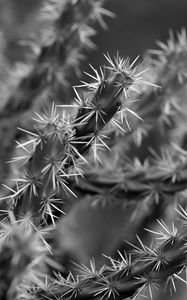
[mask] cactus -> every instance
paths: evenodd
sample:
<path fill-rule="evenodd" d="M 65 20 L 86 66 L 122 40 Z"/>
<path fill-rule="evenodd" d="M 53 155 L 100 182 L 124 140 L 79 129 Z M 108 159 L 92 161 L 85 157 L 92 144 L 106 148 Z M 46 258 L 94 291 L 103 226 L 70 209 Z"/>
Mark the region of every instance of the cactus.
<path fill-rule="evenodd" d="M 20 138 L 21 132 L 15 129 L 20 126 L 32 130 L 33 123 L 28 121 L 31 117 L 30 110 L 37 108 L 37 110 L 53 98 L 56 103 L 69 103 L 71 98 L 71 90 L 69 87 L 73 76 L 79 77 L 80 72 L 79 67 L 80 63 L 84 58 L 86 50 L 92 49 L 94 45 L 90 38 L 97 33 L 92 25 L 98 21 L 104 27 L 103 15 L 113 16 L 114 15 L 102 7 L 103 1 L 75 1 L 69 0 L 63 1 L 38 1 L 38 3 L 33 4 L 34 8 L 30 12 L 36 13 L 36 17 L 34 16 L 33 24 L 27 27 L 27 41 L 25 35 L 25 28 L 20 28 L 18 23 L 18 36 L 16 41 L 16 37 L 12 37 L 16 49 L 11 49 L 10 42 L 6 40 L 6 28 L 0 32 L 0 38 L 2 46 L 0 61 L 2 67 L 1 84 L 2 94 L 0 118 L 2 123 L 1 128 L 5 127 L 6 131 L 1 133 L 2 140 L 6 140 L 5 141 L 1 157 L 6 177 L 8 168 L 5 162 L 9 160 L 12 155 L 13 149 L 7 149 L 7 143 L 11 144 L 14 139 Z M 17 49 L 16 46 L 24 58 L 23 62 L 19 62 L 20 58 L 15 55 L 13 65 L 10 69 L 11 59 L 11 53 Z M 24 32 L 23 36 L 20 36 L 20 32 Z M 39 13 L 34 11 L 39 8 Z M 11 32 L 14 28 L 7 29 Z M 17 25 L 13 23 L 12 26 L 16 27 Z M 27 19 L 27 14 L 23 17 Z M 18 119 L 18 115 L 23 116 Z M 4 177 L 2 175 L 2 184 Z M 5 13 L 7 13 L 5 5 Z M 25 118 L 23 114 L 26 114 Z"/>
<path fill-rule="evenodd" d="M 61 110 L 68 106 L 76 110 L 72 116 L 66 115 L 64 110 L 61 112 L 53 105 L 50 116 L 42 116 L 37 113 L 35 120 L 39 123 L 38 129 L 38 133 L 31 133 L 34 151 L 30 153 L 25 166 L 24 176 L 16 181 L 17 188 L 12 196 L 15 206 L 15 213 L 21 216 L 23 216 L 29 213 L 35 218 L 41 219 L 43 212 L 53 196 L 61 188 L 66 192 L 72 193 L 66 182 L 76 176 L 81 175 L 80 170 L 77 169 L 76 160 L 81 160 L 85 163 L 84 153 L 88 151 L 93 144 L 94 160 L 97 160 L 97 147 L 101 145 L 109 148 L 103 139 L 104 135 L 102 133 L 103 128 L 111 121 L 119 127 L 118 121 L 113 118 L 116 113 L 123 116 L 123 103 L 126 99 L 128 89 L 132 86 L 136 85 L 139 80 L 139 73 L 136 73 L 136 68 L 133 68 L 135 61 L 130 64 L 128 59 L 124 60 L 118 57 L 114 63 L 108 55 L 107 59 L 110 63 L 109 67 L 105 67 L 104 70 L 100 69 L 100 74 L 92 67 L 97 77 L 91 75 L 96 82 L 85 84 L 88 90 L 82 100 L 75 88 L 77 98 L 77 105 L 60 105 Z M 27 143 L 19 145 L 24 148 Z"/>
<path fill-rule="evenodd" d="M 186 139 L 186 101 L 185 96 L 187 79 L 186 72 L 187 41 L 185 29 L 175 36 L 171 33 L 167 43 L 158 43 L 160 49 L 147 51 L 143 62 L 138 56 L 134 59 L 122 58 L 118 53 L 113 59 L 109 54 L 105 54 L 105 64 L 97 69 L 90 64 L 91 73 L 85 72 L 88 79 L 82 79 L 80 85 L 74 87 L 74 101 L 69 90 L 74 74 L 81 78 L 81 59 L 85 49 L 94 47 L 89 37 L 96 33 L 93 27 L 95 20 L 105 27 L 102 15 L 114 16 L 103 7 L 103 1 L 80 0 L 52 1 L 45 0 L 33 5 L 27 17 L 32 19 L 32 12 L 40 9 L 36 19 L 42 26 L 35 30 L 35 39 L 30 46 L 32 51 L 25 54 L 26 75 L 21 72 L 23 66 L 17 65 L 13 73 L 9 74 L 9 54 L 4 54 L 11 41 L 6 40 L 0 57 L 0 61 L 6 74 L 2 76 L 1 86 L 5 88 L 5 104 L 0 108 L 1 131 L 4 136 L 4 126 L 9 126 L 10 140 L 17 137 L 16 155 L 11 158 L 9 162 L 12 174 L 8 174 L 8 169 L 4 168 L 7 177 L 3 179 L 3 191 L 0 202 L 0 299 L 10 300 L 43 299 L 138 299 L 145 296 L 152 300 L 162 298 L 161 291 L 176 293 L 179 284 L 187 285 L 186 266 L 186 229 L 187 219 L 186 202 L 187 162 Z M 2 161 L 6 160 L 13 151 L 7 140 L 2 146 Z M 33 119 L 28 125 L 22 121 L 23 114 Z M 25 25 L 28 31 L 32 32 L 29 21 Z M 20 66 L 20 76 L 15 77 Z M 53 102 L 49 101 L 49 95 L 53 97 Z M 15 124 L 19 127 L 11 131 Z M 3 64 L 3 55 L 7 58 Z M 3 32 L 0 38 L 4 41 Z"/>

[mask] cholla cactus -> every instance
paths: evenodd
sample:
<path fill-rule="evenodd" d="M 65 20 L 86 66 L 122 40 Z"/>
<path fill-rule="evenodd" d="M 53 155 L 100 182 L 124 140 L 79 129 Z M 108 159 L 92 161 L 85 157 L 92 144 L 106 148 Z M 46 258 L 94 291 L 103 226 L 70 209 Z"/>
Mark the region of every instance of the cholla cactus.
<path fill-rule="evenodd" d="M 36 41 L 29 40 L 28 44 L 32 49 L 33 51 L 37 49 L 38 56 L 35 58 L 34 65 L 27 73 L 21 80 L 16 90 L 13 90 L 13 95 L 9 97 L 1 114 L 1 118 L 9 117 L 16 114 L 21 113 L 28 109 L 32 106 L 34 101 L 41 97 L 44 91 L 46 96 L 46 89 L 52 93 L 52 87 L 55 86 L 56 92 L 60 89 L 60 91 L 69 84 L 68 80 L 69 73 L 73 71 L 77 73 L 79 67 L 80 61 L 83 57 L 82 53 L 84 48 L 93 48 L 94 45 L 90 38 L 97 32 L 90 26 L 96 19 L 104 26 L 102 15 L 112 16 L 113 14 L 102 8 L 102 1 L 76 1 L 68 0 L 63 2 L 56 0 L 58 1 L 45 1 L 41 7 L 38 18 L 41 18 L 40 23 L 44 22 L 43 29 L 38 32 L 34 33 L 36 36 Z M 33 36 L 33 31 L 29 35 Z"/>
<path fill-rule="evenodd" d="M 1 81 L 0 85 L 1 93 L 1 109 L 0 116 L 3 129 L 1 133 L 1 139 L 5 142 L 1 149 L 1 158 L 3 167 L 1 172 L 6 174 L 8 169 L 5 162 L 9 160 L 13 149 L 9 149 L 7 144 L 11 144 L 14 139 L 20 138 L 20 133 L 15 129 L 21 124 L 24 128 L 28 129 L 34 125 L 27 121 L 31 118 L 29 112 L 36 107 L 38 111 L 44 103 L 51 101 L 51 97 L 57 103 L 70 102 L 71 95 L 69 86 L 73 76 L 79 76 L 80 73 L 79 68 L 80 63 L 84 58 L 86 50 L 92 49 L 94 45 L 90 38 L 97 33 L 92 24 L 99 22 L 104 28 L 106 23 L 102 20 L 104 15 L 112 17 L 112 13 L 102 7 L 103 1 L 75 1 L 71 0 L 63 1 L 46 1 L 33 2 L 33 8 L 23 16 L 27 20 L 28 24 L 20 25 L 16 17 L 11 15 L 9 17 L 15 19 L 16 24 L 8 25 L 0 31 L 1 51 L 0 61 L 1 69 Z M 15 9 L 14 5 L 20 5 L 16 2 L 2 6 L 6 14 L 14 13 Z M 15 32 L 15 27 L 17 28 L 16 35 L 12 37 L 13 41 L 6 40 L 6 31 Z M 19 53 L 14 58 L 13 65 L 11 53 Z M 20 52 L 22 53 L 23 61 L 20 62 Z M 28 113 L 24 118 L 23 113 Z M 20 113 L 22 117 L 18 119 Z M 32 21 L 32 12 L 34 15 Z M 10 10 L 11 5 L 14 7 Z"/>
<path fill-rule="evenodd" d="M 28 217 L 22 220 L 16 221 L 13 215 L 10 213 L 8 220 L 1 222 L 1 229 L 0 233 L 1 235 L 0 248 L 1 256 L 0 263 L 1 267 L 0 278 L 0 295 L 1 299 L 17 299 L 18 295 L 22 293 L 22 289 L 35 282 L 40 282 L 46 276 L 43 274 L 47 269 L 47 265 L 45 259 L 47 251 L 47 245 L 44 238 L 44 234 L 43 230 L 40 230 L 34 226 Z M 40 262 L 40 265 L 37 263 Z"/>
<path fill-rule="evenodd" d="M 94 83 L 82 84 L 88 88 L 82 100 L 76 89 L 75 90 L 77 97 L 76 104 L 61 106 L 61 109 L 71 107 L 75 110 L 72 115 L 67 115 L 64 110 L 59 112 L 53 104 L 51 116 L 40 116 L 38 113 L 36 120 L 39 124 L 38 128 L 38 133 L 30 133 L 33 138 L 29 141 L 19 146 L 26 149 L 26 153 L 29 151 L 25 146 L 32 142 L 34 150 L 29 153 L 27 160 L 23 178 L 16 179 L 17 188 L 11 196 L 14 202 L 16 214 L 22 216 L 30 212 L 34 217 L 41 219 L 46 210 L 53 220 L 50 202 L 54 208 L 53 199 L 54 195 L 62 190 L 68 193 L 73 193 L 68 186 L 67 181 L 82 174 L 82 172 L 77 165 L 77 161 L 86 162 L 86 158 L 82 155 L 91 147 L 93 150 L 94 161 L 97 159 L 98 148 L 104 147 L 109 148 L 104 140 L 105 136 L 102 132 L 103 128 L 110 122 L 123 129 L 113 115 L 120 114 L 122 124 L 124 123 L 123 114 L 126 109 L 123 104 L 128 100 L 128 92 L 129 88 L 135 89 L 136 85 L 142 80 L 139 72 L 135 72 L 137 67 L 133 68 L 135 61 L 130 64 L 129 59 L 125 60 L 117 57 L 114 62 L 108 56 L 106 57 L 110 64 L 109 67 L 100 68 L 100 74 L 92 67 L 95 74 L 90 76 L 94 79 Z"/>
<path fill-rule="evenodd" d="M 94 261 L 90 261 L 90 266 L 79 265 L 80 275 L 75 276 L 71 272 L 67 278 L 63 278 L 59 273 L 53 281 L 53 286 L 44 293 L 45 297 L 62 297 L 65 299 L 75 298 L 76 299 L 136 299 L 140 295 L 148 294 L 151 300 L 159 288 L 165 288 L 169 285 L 172 290 L 176 292 L 176 281 L 180 281 L 186 284 L 186 278 L 184 277 L 186 270 L 186 239 L 185 230 L 180 230 L 172 224 L 171 229 L 167 227 L 165 223 L 159 221 L 161 229 L 159 232 L 150 231 L 157 236 L 157 242 L 155 245 L 147 246 L 138 238 L 140 246 L 134 246 L 130 254 L 118 252 L 119 258 L 118 260 L 108 257 L 110 263 L 108 265 L 96 270 Z M 182 226 L 186 227 L 186 212 L 180 206 L 179 214 L 183 217 Z"/>
<path fill-rule="evenodd" d="M 176 292 L 178 281 L 187 285 L 186 270 L 186 235 L 187 213 L 185 209 L 186 200 L 187 164 L 186 139 L 186 67 L 187 43 L 186 34 L 184 30 L 177 36 L 176 42 L 172 34 L 167 44 L 159 43 L 161 49 L 147 52 L 145 62 L 138 64 L 139 56 L 133 60 L 121 58 L 118 53 L 114 59 L 105 54 L 106 64 L 97 70 L 91 65 L 91 72 L 87 73 L 88 81 L 74 87 L 75 99 L 70 101 L 68 94 L 72 71 L 78 74 L 84 48 L 93 48 L 90 38 L 95 32 L 91 23 L 96 20 L 104 27 L 102 15 L 113 15 L 102 7 L 103 1 L 66 0 L 62 3 L 58 1 L 43 1 L 40 5 L 40 17 L 42 14 L 43 26 L 37 33 L 32 45 L 40 45 L 35 54 L 28 60 L 29 70 L 21 79 L 12 97 L 8 94 L 0 115 L 4 118 L 13 118 L 19 109 L 18 119 L 19 131 L 25 135 L 24 140 L 17 140 L 17 151 L 20 155 L 13 157 L 10 162 L 12 167 L 17 164 L 16 172 L 17 176 L 6 185 L 7 195 L 1 196 L 0 247 L 0 299 L 14 300 L 43 299 L 139 299 L 142 295 L 152 299 L 158 298 L 160 290 Z M 33 107 L 36 111 L 29 126 L 25 127 L 19 118 L 22 113 L 28 111 Z M 46 112 L 41 112 L 40 107 L 48 93 L 53 96 L 54 102 L 47 105 Z M 62 86 L 64 100 L 60 101 L 59 96 Z M 174 221 L 168 218 L 168 211 L 172 212 Z M 2 83 L 8 90 L 8 84 L 4 77 Z M 148 60 L 150 71 L 144 66 Z M 122 243 L 122 237 L 126 238 L 126 244 Z M 129 223 L 132 229 L 129 235 Z M 39 100 L 38 105 L 32 106 Z M 95 220 L 94 227 L 91 220 Z"/>

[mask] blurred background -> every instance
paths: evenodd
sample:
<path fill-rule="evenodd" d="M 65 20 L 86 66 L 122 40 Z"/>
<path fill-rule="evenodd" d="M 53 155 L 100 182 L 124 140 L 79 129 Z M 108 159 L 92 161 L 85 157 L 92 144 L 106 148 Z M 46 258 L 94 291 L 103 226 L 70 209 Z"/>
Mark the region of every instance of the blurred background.
<path fill-rule="evenodd" d="M 93 39 L 97 46 L 96 51 L 90 52 L 87 61 L 83 65 L 83 69 L 87 68 L 88 62 L 96 66 L 104 63 L 103 53 L 109 52 L 111 56 L 115 55 L 118 50 L 122 57 L 129 56 L 133 58 L 142 53 L 147 49 L 156 48 L 155 41 L 159 40 L 166 41 L 170 28 L 175 32 L 183 27 L 187 27 L 187 0 L 106 0 L 105 7 L 117 15 L 113 19 L 106 17 L 105 20 L 109 29 L 105 31 L 97 24 L 97 34 Z M 26 54 L 28 61 L 27 45 L 16 43 L 20 39 L 26 39 L 31 30 L 36 33 L 43 24 L 38 17 L 38 12 L 44 0 L 0 0 L 0 52 L 4 49 L 4 54 L 12 64 L 17 61 L 23 61 Z"/>
<path fill-rule="evenodd" d="M 166 41 L 170 28 L 175 32 L 179 30 L 183 27 L 187 27 L 187 0 L 111 0 L 106 1 L 106 8 L 107 8 L 116 14 L 116 18 L 112 19 L 109 18 L 105 19 L 108 26 L 108 30 L 104 32 L 98 28 L 99 33 L 94 40 L 99 50 L 90 55 L 90 60 L 94 62 L 95 61 L 100 65 L 103 61 L 102 53 L 108 52 L 112 55 L 116 55 L 117 49 L 122 57 L 130 56 L 132 59 L 146 50 L 151 48 L 152 49 L 156 47 L 155 42 L 156 40 Z"/>

